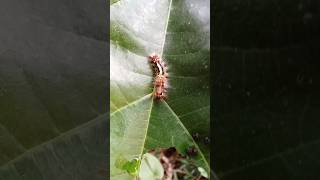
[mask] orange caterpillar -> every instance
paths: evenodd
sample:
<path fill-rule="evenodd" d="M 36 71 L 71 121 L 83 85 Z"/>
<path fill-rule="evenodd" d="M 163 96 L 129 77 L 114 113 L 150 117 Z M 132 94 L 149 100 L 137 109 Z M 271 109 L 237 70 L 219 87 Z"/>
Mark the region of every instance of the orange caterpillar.
<path fill-rule="evenodd" d="M 168 84 L 166 69 L 166 65 L 163 61 L 157 54 L 153 53 L 149 55 L 149 59 L 152 64 L 154 71 L 155 78 L 154 82 L 155 92 L 154 96 L 158 99 L 162 99 L 166 98 L 167 86 L 168 88 L 167 82 Z"/>

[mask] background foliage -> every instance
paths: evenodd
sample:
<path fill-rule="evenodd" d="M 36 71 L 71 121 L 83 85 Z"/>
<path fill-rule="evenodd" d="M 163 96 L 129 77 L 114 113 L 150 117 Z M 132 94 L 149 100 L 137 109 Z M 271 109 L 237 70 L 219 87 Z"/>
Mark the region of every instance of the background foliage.
<path fill-rule="evenodd" d="M 12 0 L 1 0 L 0 5 L 0 144 L 0 180 L 35 180 L 106 179 L 101 170 L 107 167 L 108 145 L 107 139 L 108 125 L 108 116 L 106 102 L 108 91 L 107 83 L 108 75 L 107 36 L 106 30 L 108 26 L 105 20 L 107 17 L 105 1 L 95 1 L 77 0 L 77 2 L 71 0 L 61 1 L 39 0 L 24 1 Z"/>
<path fill-rule="evenodd" d="M 320 149 L 319 140 L 320 136 L 319 109 L 320 71 L 319 61 L 319 2 L 294 0 L 258 1 L 251 0 L 243 1 L 233 0 L 229 1 L 215 1 L 214 8 L 214 45 L 213 49 L 215 69 L 213 82 L 214 86 L 213 90 L 214 122 L 213 136 L 215 140 L 213 149 L 214 167 L 221 180 L 231 180 L 236 179 L 251 180 L 259 179 L 263 180 L 294 179 L 319 179 L 319 160 Z"/>

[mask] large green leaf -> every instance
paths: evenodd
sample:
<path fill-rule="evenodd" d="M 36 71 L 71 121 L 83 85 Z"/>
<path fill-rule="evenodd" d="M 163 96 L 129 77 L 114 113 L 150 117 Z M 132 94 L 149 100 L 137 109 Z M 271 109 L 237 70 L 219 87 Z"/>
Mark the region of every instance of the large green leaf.
<path fill-rule="evenodd" d="M 194 158 L 198 165 L 209 171 L 209 148 L 202 141 L 195 143 L 190 134 L 198 132 L 202 137 L 209 136 L 209 117 L 210 113 L 209 86 L 209 56 L 210 52 L 209 41 L 210 34 L 209 21 L 209 0 L 203 0 L 143 0 L 137 1 L 121 0 L 111 5 L 111 38 L 110 49 L 111 55 L 110 69 L 111 73 L 110 80 L 110 91 L 111 132 L 110 136 L 111 146 L 110 170 L 112 179 L 133 179 L 125 171 L 117 168 L 115 164 L 120 157 L 128 160 L 141 157 L 143 153 L 154 148 L 176 146 L 183 154 L 189 146 L 195 146 L 200 153 Z M 164 100 L 153 99 L 153 74 L 147 56 L 153 52 L 160 54 L 168 64 L 169 70 L 169 81 L 168 98 Z"/>

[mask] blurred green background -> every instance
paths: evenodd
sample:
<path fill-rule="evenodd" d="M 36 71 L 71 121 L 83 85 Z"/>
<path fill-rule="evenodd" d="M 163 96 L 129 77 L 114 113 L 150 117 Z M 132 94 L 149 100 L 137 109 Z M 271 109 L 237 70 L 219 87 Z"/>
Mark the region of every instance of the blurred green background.
<path fill-rule="evenodd" d="M 213 20 L 213 60 L 214 64 L 212 101 L 213 105 L 213 167 L 221 180 L 283 180 L 320 179 L 320 123 L 319 119 L 320 105 L 320 66 L 319 59 L 320 55 L 319 44 L 320 1 L 312 0 L 229 0 L 227 1 L 214 1 L 212 10 Z"/>
<path fill-rule="evenodd" d="M 106 179 L 108 160 L 108 120 L 109 114 L 107 113 L 109 88 L 108 83 L 109 68 L 108 53 L 108 36 L 107 11 L 108 3 L 104 1 L 69 0 L 61 1 L 39 0 L 22 1 L 18 0 L 0 0 L 0 180 L 67 180 L 76 179 L 83 180 Z"/>

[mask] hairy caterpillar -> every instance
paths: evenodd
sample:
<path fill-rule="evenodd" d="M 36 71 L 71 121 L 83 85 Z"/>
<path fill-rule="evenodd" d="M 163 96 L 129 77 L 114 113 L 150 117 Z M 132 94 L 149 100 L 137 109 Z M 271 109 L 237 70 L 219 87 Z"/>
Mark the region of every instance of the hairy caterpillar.
<path fill-rule="evenodd" d="M 167 88 L 168 88 L 167 71 L 166 73 L 167 68 L 166 64 L 164 62 L 156 53 L 153 53 L 149 55 L 149 59 L 152 64 L 152 66 L 154 70 L 155 79 L 154 80 L 154 87 L 155 89 L 154 94 L 155 98 L 159 99 L 163 99 L 166 98 Z"/>

